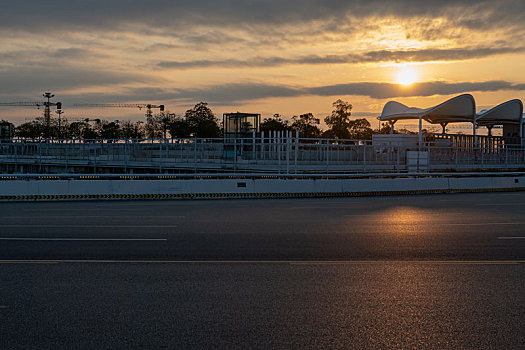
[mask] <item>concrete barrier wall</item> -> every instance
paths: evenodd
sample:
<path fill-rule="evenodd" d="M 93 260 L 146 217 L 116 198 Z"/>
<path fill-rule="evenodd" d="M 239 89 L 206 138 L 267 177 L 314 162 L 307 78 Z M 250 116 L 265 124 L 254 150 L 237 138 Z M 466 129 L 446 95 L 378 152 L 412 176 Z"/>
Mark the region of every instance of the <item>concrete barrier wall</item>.
<path fill-rule="evenodd" d="M 0 200 L 76 199 L 175 198 L 242 197 L 284 197 L 369 195 L 450 192 L 488 191 L 505 190 L 525 190 L 525 176 L 511 176 L 507 177 L 416 177 L 349 179 L 202 179 L 150 180 L 13 180 L 0 182 Z"/>

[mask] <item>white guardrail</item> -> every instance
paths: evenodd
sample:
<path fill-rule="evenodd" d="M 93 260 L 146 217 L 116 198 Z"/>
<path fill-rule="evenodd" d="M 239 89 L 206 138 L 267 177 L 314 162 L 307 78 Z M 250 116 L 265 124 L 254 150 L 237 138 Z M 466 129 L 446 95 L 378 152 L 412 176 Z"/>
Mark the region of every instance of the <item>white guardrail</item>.
<path fill-rule="evenodd" d="M 168 176 L 160 175 L 98 174 L 76 175 L 67 174 L 49 175 L 24 174 L 20 175 L 0 175 L 0 201 L 48 200 L 151 199 L 218 198 L 286 198 L 309 197 L 336 197 L 351 196 L 465 192 L 504 191 L 525 191 L 525 172 L 513 172 L 511 173 L 459 173 L 423 174 L 417 173 L 398 176 L 392 174 L 314 175 L 222 174 L 194 174 Z"/>

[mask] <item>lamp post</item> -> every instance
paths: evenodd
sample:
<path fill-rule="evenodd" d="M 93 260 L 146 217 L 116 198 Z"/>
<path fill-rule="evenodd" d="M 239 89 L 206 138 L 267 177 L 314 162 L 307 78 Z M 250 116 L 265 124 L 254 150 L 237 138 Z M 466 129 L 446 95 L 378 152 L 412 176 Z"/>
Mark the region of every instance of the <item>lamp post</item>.
<path fill-rule="evenodd" d="M 58 115 L 58 138 L 61 139 L 61 115 L 65 112 L 61 109 L 57 109 L 56 112 Z"/>

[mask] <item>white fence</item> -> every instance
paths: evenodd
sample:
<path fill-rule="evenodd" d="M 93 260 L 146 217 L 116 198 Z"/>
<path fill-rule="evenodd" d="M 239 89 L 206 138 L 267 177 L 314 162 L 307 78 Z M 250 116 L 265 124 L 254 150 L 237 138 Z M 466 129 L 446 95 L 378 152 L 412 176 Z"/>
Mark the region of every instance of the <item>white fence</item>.
<path fill-rule="evenodd" d="M 0 165 L 2 172 L 18 173 L 23 172 L 29 173 L 84 172 L 93 173 L 116 172 L 156 172 L 161 173 L 214 171 L 231 172 L 256 171 L 286 174 L 311 173 L 402 172 L 447 169 L 517 169 L 525 166 L 525 150 L 521 148 L 503 147 L 489 149 L 472 146 L 439 147 L 430 142 L 415 148 L 379 147 L 368 140 L 305 139 L 289 137 L 256 137 L 240 139 L 196 139 L 126 140 L 18 140 L 0 144 Z M 408 155 L 414 151 L 419 152 L 418 160 L 415 164 Z"/>

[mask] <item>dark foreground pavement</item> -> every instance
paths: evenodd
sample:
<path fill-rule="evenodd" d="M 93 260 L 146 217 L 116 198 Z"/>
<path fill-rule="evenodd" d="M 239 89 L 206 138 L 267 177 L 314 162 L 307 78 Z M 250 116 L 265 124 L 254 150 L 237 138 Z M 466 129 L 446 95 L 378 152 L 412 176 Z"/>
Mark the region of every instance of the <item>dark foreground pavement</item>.
<path fill-rule="evenodd" d="M 525 193 L 479 194 L 330 199 L 133 202 L 90 202 L 0 203 L 0 348 L 12 349 L 101 348 L 354 348 L 517 349 L 525 347 Z"/>

